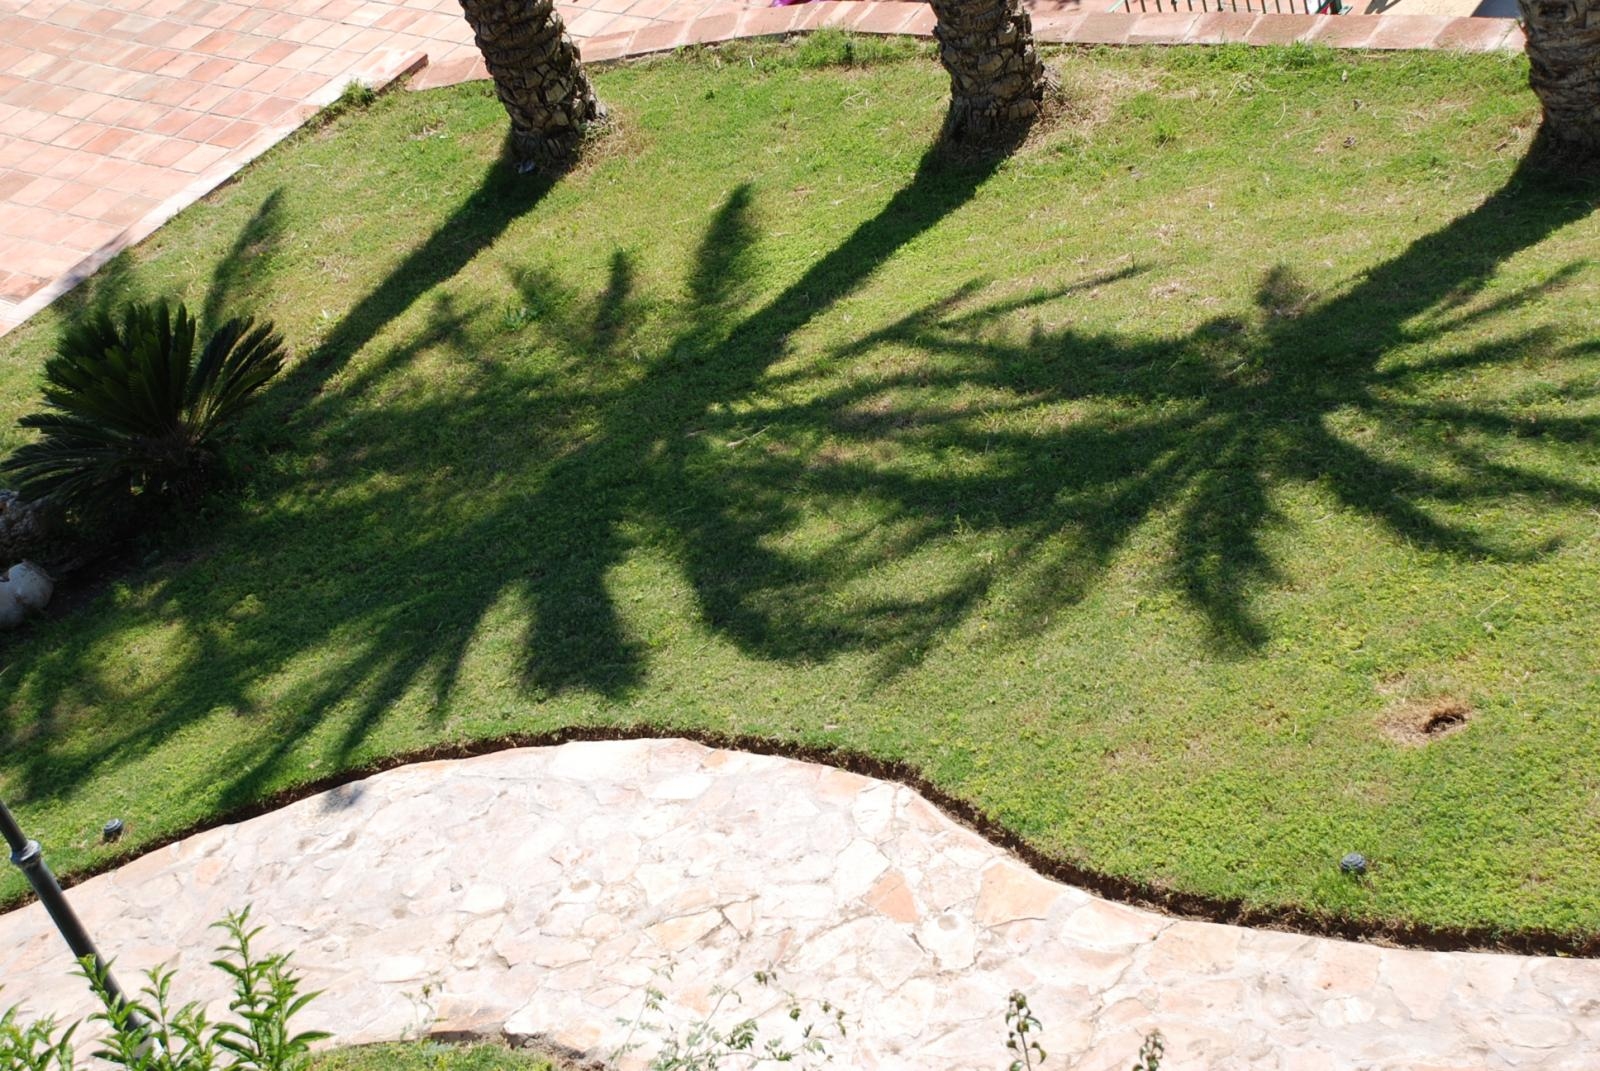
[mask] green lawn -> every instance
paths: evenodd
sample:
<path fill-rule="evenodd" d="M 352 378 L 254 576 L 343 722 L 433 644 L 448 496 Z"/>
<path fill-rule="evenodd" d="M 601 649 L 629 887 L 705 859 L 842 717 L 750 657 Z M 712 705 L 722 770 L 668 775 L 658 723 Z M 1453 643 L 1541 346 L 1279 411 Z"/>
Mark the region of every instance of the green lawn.
<path fill-rule="evenodd" d="M 311 1062 L 309 1071 L 559 1071 L 559 1067 L 546 1057 L 493 1044 L 456 1045 L 431 1042 L 415 1042 L 354 1047 L 321 1052 Z"/>
<path fill-rule="evenodd" d="M 925 160 L 948 86 L 925 47 L 893 44 L 869 67 L 827 68 L 838 38 L 798 47 L 737 48 L 608 69 L 596 81 L 620 122 L 579 171 L 553 184 L 514 178 L 497 160 L 505 118 L 487 86 L 391 96 L 288 143 L 26 328 L 0 341 L 0 451 L 22 441 L 11 420 L 35 407 L 38 370 L 67 315 L 121 295 L 183 295 L 209 317 L 246 308 L 277 319 L 298 356 L 244 430 L 234 489 L 89 603 L 0 646 L 0 789 L 67 873 L 101 860 L 100 823 L 124 816 L 133 847 L 286 789 L 403 751 L 580 725 L 742 734 L 905 761 L 1052 856 L 1151 887 L 1368 921 L 1582 936 L 1600 934 L 1600 370 L 1597 187 L 1521 167 L 1538 114 L 1521 57 L 1212 48 L 1057 53 L 1071 103 L 1057 125 L 999 167 Z M 1417 747 L 1390 734 L 1452 703 L 1470 711 L 1466 726 Z M 1356 849 L 1375 860 L 1365 883 L 1340 876 L 1337 858 Z"/>

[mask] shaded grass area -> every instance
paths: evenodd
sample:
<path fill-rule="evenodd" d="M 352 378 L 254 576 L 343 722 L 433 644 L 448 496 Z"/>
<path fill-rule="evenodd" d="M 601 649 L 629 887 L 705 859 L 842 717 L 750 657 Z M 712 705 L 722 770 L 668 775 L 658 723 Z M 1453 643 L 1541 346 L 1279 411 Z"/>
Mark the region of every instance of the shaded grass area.
<path fill-rule="evenodd" d="M 924 50 L 906 44 L 857 67 L 828 39 L 804 49 L 751 45 L 606 70 L 596 83 L 621 120 L 579 171 L 555 183 L 519 182 L 497 159 L 504 116 L 485 86 L 385 98 L 275 152 L 0 348 L 0 419 L 28 411 L 50 341 L 73 309 L 127 295 L 182 294 L 213 319 L 247 309 L 276 318 L 298 353 L 236 451 L 234 490 L 87 606 L 0 643 L 0 787 L 67 872 L 104 857 L 93 836 L 106 816 L 125 817 L 134 846 L 288 788 L 400 752 L 579 726 L 739 734 L 905 762 L 1051 857 L 1150 887 L 1360 920 L 1578 936 L 1600 933 L 1600 681 L 1593 652 L 1600 559 L 1594 185 L 1523 165 L 1537 109 L 1514 58 L 1217 48 L 1058 53 L 1068 104 L 1058 123 L 1005 163 L 959 164 L 925 155 L 942 117 L 946 82 Z M 1395 718 L 1441 703 L 1471 712 L 1459 731 L 1417 744 L 1397 741 Z M 1362 882 L 1337 872 L 1347 850 L 1374 860 Z"/>

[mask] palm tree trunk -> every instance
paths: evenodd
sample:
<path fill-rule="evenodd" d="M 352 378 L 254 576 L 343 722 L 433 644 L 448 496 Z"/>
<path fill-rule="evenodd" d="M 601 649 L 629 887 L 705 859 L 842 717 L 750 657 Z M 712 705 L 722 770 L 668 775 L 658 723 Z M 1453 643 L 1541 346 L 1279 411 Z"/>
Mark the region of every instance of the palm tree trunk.
<path fill-rule="evenodd" d="M 520 170 L 558 171 L 576 160 L 586 123 L 603 119 L 605 114 L 582 67 L 579 52 L 550 0 L 460 0 L 465 16 L 473 30 L 500 99 L 511 119 L 512 151 Z"/>
<path fill-rule="evenodd" d="M 1037 116 L 1051 80 L 1035 49 L 1030 17 L 1020 0 L 930 0 L 936 17 L 935 37 L 940 43 L 941 60 L 952 79 L 952 97 L 942 136 L 947 143 L 980 147 L 1001 143 L 1024 131 Z"/>
<path fill-rule="evenodd" d="M 1544 132 L 1560 145 L 1579 150 L 1588 157 L 1600 157 L 1600 0 L 1518 0 L 1527 38 L 1527 51 L 1531 65 L 1530 83 L 1544 107 Z"/>

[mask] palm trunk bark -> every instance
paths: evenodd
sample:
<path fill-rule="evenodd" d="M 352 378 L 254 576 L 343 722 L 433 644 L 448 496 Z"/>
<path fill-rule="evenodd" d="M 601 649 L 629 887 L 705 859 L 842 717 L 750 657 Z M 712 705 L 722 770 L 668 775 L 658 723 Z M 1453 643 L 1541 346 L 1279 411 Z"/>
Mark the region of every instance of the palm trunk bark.
<path fill-rule="evenodd" d="M 934 34 L 940 45 L 941 60 L 952 79 L 952 97 L 942 136 L 947 143 L 977 147 L 1000 144 L 1023 132 L 1038 115 L 1051 80 L 1036 51 L 1029 14 L 1019 0 L 930 0 L 936 19 Z"/>
<path fill-rule="evenodd" d="M 1544 133 L 1559 145 L 1574 149 L 1592 159 L 1600 158 L 1600 0 L 1518 0 L 1527 39 L 1527 53 L 1531 64 L 1530 83 L 1544 107 Z"/>
<path fill-rule="evenodd" d="M 570 165 L 578 155 L 586 124 L 604 118 L 605 113 L 582 67 L 579 52 L 550 0 L 459 0 L 511 122 L 512 151 L 520 170 L 558 171 Z"/>

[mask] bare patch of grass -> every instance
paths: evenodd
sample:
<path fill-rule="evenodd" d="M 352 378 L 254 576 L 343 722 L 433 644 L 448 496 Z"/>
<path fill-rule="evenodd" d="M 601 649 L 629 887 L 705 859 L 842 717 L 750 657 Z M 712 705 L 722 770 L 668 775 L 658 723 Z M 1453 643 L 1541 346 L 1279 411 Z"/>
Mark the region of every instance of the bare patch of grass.
<path fill-rule="evenodd" d="M 1464 730 L 1476 712 L 1468 703 L 1455 697 L 1444 696 L 1426 700 L 1409 700 L 1387 708 L 1379 715 L 1379 727 L 1385 737 L 1396 744 L 1408 747 L 1421 747 Z"/>
<path fill-rule="evenodd" d="M 1123 103 L 1137 94 L 1155 89 L 1160 83 L 1157 73 L 1149 70 L 1107 68 L 1082 62 L 1076 53 L 1054 53 L 1044 57 L 1059 81 L 1045 99 L 1041 113 L 1021 151 L 1036 151 L 1066 140 L 1086 140 L 1112 118 Z"/>

